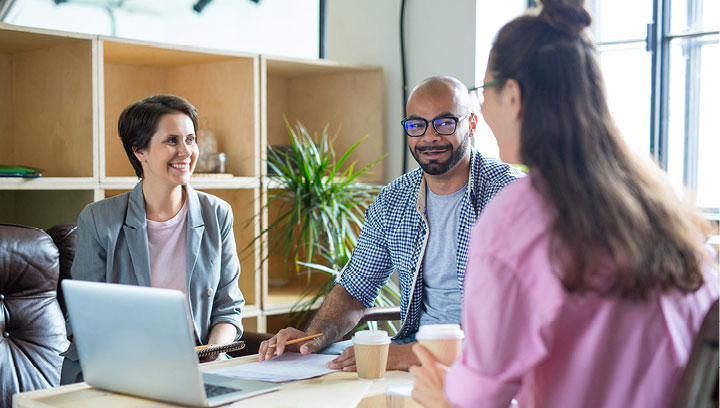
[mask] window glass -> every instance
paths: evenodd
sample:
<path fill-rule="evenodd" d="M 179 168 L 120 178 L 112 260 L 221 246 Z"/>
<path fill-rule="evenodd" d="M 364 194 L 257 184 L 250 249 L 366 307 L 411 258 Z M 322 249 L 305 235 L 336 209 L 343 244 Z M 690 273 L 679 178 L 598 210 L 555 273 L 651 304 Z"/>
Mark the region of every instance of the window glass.
<path fill-rule="evenodd" d="M 634 39 L 644 39 L 647 33 L 646 24 L 652 22 L 652 12 L 653 10 L 651 1 L 623 0 L 591 0 L 586 3 L 589 10 L 593 18 L 593 23 L 591 27 L 595 40 L 601 42 L 616 41 Z"/>
<path fill-rule="evenodd" d="M 720 29 L 720 0 L 672 0 L 671 4 L 670 21 L 671 19 L 670 30 L 671 34 L 677 34 L 694 31 L 711 31 Z"/>
<path fill-rule="evenodd" d="M 604 47 L 600 55 L 600 61 L 606 85 L 608 105 L 611 113 L 631 149 L 641 155 L 648 156 L 650 143 L 650 120 L 651 84 L 650 80 L 651 62 L 650 55 L 644 50 L 644 45 L 633 44 L 618 46 Z"/>
<path fill-rule="evenodd" d="M 718 179 L 720 175 L 720 121 L 717 111 L 717 91 L 720 87 L 720 80 L 716 74 L 720 71 L 720 38 L 717 35 L 690 39 L 676 39 L 671 41 L 668 134 L 668 172 L 677 189 L 687 188 L 688 198 L 694 201 L 699 208 L 720 208 L 720 191 Z"/>

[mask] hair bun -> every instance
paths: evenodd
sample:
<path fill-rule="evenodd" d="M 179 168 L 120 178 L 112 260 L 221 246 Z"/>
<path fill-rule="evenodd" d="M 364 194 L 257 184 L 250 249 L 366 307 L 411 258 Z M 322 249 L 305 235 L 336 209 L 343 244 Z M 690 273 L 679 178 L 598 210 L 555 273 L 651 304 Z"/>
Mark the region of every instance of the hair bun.
<path fill-rule="evenodd" d="M 584 6 L 584 0 L 539 0 L 542 5 L 542 8 L 539 17 L 556 29 L 565 33 L 570 36 L 576 36 L 587 27 L 591 24 L 592 19 L 589 13 Z"/>

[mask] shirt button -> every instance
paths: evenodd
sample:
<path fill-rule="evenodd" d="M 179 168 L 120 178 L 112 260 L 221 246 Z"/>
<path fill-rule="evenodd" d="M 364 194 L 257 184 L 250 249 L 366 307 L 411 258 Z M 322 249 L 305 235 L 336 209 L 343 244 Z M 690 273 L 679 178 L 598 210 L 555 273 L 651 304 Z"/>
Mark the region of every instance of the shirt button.
<path fill-rule="evenodd" d="M 5 296 L 2 294 L 0 294 L 0 301 L 4 300 Z"/>
<path fill-rule="evenodd" d="M 4 332 L 3 335 L 3 337 L 7 338 L 11 336 L 10 335 L 9 332 Z"/>
<path fill-rule="evenodd" d="M 214 292 L 212 289 L 208 288 L 206 292 L 206 293 L 208 297 L 212 297 Z"/>

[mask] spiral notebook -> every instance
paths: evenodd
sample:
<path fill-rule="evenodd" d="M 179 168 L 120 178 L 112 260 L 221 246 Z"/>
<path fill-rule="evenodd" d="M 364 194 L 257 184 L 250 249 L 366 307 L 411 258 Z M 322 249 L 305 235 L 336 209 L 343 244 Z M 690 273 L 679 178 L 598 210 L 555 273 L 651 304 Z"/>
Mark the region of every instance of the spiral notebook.
<path fill-rule="evenodd" d="M 245 347 L 244 341 L 237 341 L 233 342 L 224 344 L 209 346 L 204 346 L 196 347 L 196 352 L 198 357 L 202 358 L 218 354 L 223 353 L 240 350 Z"/>

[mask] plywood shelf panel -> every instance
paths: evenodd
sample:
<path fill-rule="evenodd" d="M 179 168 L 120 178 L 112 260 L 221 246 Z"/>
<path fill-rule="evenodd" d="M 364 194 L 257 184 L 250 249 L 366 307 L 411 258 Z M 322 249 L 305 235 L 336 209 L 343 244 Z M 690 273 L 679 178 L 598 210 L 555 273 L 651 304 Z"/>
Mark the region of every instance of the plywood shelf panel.
<path fill-rule="evenodd" d="M 6 26 L 0 26 L 0 74 L 0 87 L 8 92 L 0 92 L 0 131 L 10 137 L 0 150 L 0 163 L 30 166 L 43 169 L 43 175 L 51 177 L 94 177 L 95 163 L 96 112 L 93 86 L 95 79 L 94 63 L 95 42 L 89 38 L 55 37 L 43 34 L 2 29 Z M 4 40 L 15 41 L 12 46 L 5 46 Z"/>
<path fill-rule="evenodd" d="M 89 177 L 39 177 L 37 178 L 0 178 L 0 190 L 91 190 L 100 188 L 97 179 Z"/>
<path fill-rule="evenodd" d="M 293 58 L 269 56 L 262 56 L 267 65 L 267 73 L 272 76 L 289 78 L 319 75 L 323 75 L 342 74 L 350 72 L 381 72 L 381 68 L 376 66 L 342 63 L 329 60 L 312 60 L 297 58 Z"/>
<path fill-rule="evenodd" d="M 360 140 L 366 138 L 356 149 L 347 162 L 357 161 L 356 170 L 361 168 L 384 156 L 385 149 L 383 104 L 378 102 L 384 100 L 382 73 L 378 68 L 327 63 L 311 64 L 307 62 L 283 61 L 264 59 L 261 65 L 264 69 L 261 82 L 265 84 L 265 98 L 263 105 L 266 119 L 264 135 L 268 145 L 286 145 L 290 143 L 285 118 L 293 128 L 300 121 L 311 135 L 318 134 L 329 124 L 328 133 L 339 156 Z M 384 178 L 384 164 L 381 160 L 362 180 L 368 182 L 381 182 Z"/>
<path fill-rule="evenodd" d="M 7 222 L 36 227 L 46 229 L 54 225 L 65 223 L 75 223 L 82 209 L 94 200 L 94 192 L 90 190 L 0 190 L 0 222 Z"/>
<path fill-rule="evenodd" d="M 110 63 L 136 65 L 151 67 L 169 68 L 231 60 L 238 57 L 254 58 L 253 55 L 231 51 L 222 51 L 203 49 L 195 47 L 152 43 L 102 36 L 100 38 L 104 44 L 104 61 Z"/>
<path fill-rule="evenodd" d="M 130 176 L 134 174 L 117 132 L 117 121 L 123 109 L 136 101 L 155 94 L 168 93 L 184 97 L 198 109 L 199 118 L 214 131 L 218 142 L 218 151 L 227 154 L 226 171 L 239 177 L 250 177 L 259 175 L 259 146 L 257 57 L 221 55 L 105 41 L 103 45 L 104 60 L 104 134 L 105 176 Z M 152 63 L 158 60 L 165 63 Z"/>
<path fill-rule="evenodd" d="M 37 50 L 75 42 L 83 40 L 93 40 L 94 36 L 75 33 L 71 33 L 16 26 L 4 23 L 0 23 L 0 53 L 7 53 L 11 54 L 15 53 L 33 51 Z"/>
<path fill-rule="evenodd" d="M 245 306 L 244 304 L 243 312 L 242 317 L 243 315 L 243 320 L 246 318 L 253 318 L 259 316 L 261 313 L 261 309 L 259 305 L 247 303 L 247 299 Z"/>
<path fill-rule="evenodd" d="M 249 177 L 223 177 L 219 178 L 207 177 L 196 177 L 192 176 L 189 183 L 196 189 L 252 189 L 260 187 L 260 183 L 257 178 Z M 122 189 L 127 190 L 132 189 L 138 182 L 138 177 L 105 177 L 100 180 L 100 187 L 104 189 Z"/>
<path fill-rule="evenodd" d="M 256 213 L 257 196 L 260 190 L 240 189 L 226 189 L 220 190 L 208 189 L 203 191 L 216 196 L 229 203 L 232 207 L 234 220 L 233 227 L 236 246 L 241 266 L 241 272 L 239 280 L 239 286 L 248 304 L 260 304 L 260 271 L 259 267 L 260 253 L 258 244 L 253 244 L 253 240 L 260 230 L 259 220 L 252 216 Z"/>

